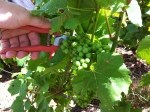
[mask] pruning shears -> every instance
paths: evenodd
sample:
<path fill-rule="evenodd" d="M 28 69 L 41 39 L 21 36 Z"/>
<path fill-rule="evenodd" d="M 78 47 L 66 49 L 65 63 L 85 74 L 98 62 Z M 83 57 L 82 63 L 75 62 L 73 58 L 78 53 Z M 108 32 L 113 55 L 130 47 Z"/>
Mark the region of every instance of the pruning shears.
<path fill-rule="evenodd" d="M 2 49 L 0 52 L 0 54 L 3 54 L 7 52 L 8 51 L 19 51 L 34 52 L 41 52 L 39 51 L 49 52 L 50 54 L 49 60 L 50 59 L 51 59 L 55 53 L 58 49 L 62 41 L 62 40 L 66 40 L 67 38 L 67 36 L 65 35 L 60 35 L 61 34 L 59 33 L 54 33 L 54 35 L 58 35 L 59 34 L 59 35 L 60 36 L 55 36 L 54 42 L 51 46 L 50 43 L 51 36 L 49 35 L 50 29 L 51 28 L 40 28 L 32 26 L 23 26 L 25 27 L 21 27 L 21 29 L 24 29 L 32 31 L 39 33 L 48 34 L 47 37 L 47 46 L 45 45 L 37 45 L 33 46 L 17 47 L 13 47 L 5 49 Z"/>

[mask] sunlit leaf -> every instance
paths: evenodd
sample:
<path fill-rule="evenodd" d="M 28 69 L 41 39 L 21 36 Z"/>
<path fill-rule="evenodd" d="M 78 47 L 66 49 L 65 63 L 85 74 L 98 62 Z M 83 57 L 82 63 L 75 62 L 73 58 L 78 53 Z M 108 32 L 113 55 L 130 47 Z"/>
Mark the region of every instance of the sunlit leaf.
<path fill-rule="evenodd" d="M 142 16 L 140 7 L 137 1 L 136 0 L 132 0 L 130 4 L 129 3 L 129 8 L 127 8 L 127 12 L 129 20 L 134 24 L 141 27 L 142 25 L 142 17 L 141 19 Z"/>
<path fill-rule="evenodd" d="M 127 69 L 123 63 L 123 60 L 121 56 L 122 55 L 106 53 L 101 53 L 98 57 L 97 64 L 95 64 L 93 65 L 93 69 L 90 71 L 85 70 L 83 69 L 78 72 L 76 78 L 74 78 L 73 82 L 74 92 L 82 94 L 82 93 L 84 94 L 87 90 L 88 89 L 94 90 L 97 94 L 99 99 L 100 99 L 101 103 L 100 107 L 109 110 L 111 110 L 113 106 L 117 104 L 117 101 L 121 100 L 121 94 L 123 91 L 126 95 L 128 93 L 128 89 L 131 83 L 130 77 L 129 75 L 130 71 Z"/>
<path fill-rule="evenodd" d="M 137 57 L 142 59 L 145 60 L 146 60 L 147 64 L 150 64 L 150 36 L 146 36 L 143 40 L 142 38 L 142 41 L 140 41 L 137 51 L 136 55 Z"/>
<path fill-rule="evenodd" d="M 142 78 L 140 82 L 140 86 L 146 86 L 150 85 L 150 72 L 142 76 Z"/>

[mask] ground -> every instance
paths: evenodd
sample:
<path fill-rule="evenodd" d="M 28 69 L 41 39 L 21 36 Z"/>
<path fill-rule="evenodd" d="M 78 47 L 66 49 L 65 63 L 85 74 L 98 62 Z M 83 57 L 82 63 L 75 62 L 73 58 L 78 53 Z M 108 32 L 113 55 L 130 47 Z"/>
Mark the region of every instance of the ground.
<path fill-rule="evenodd" d="M 141 60 L 136 58 L 135 54 L 135 50 L 133 49 L 128 49 L 127 51 L 126 47 L 122 46 L 120 47 L 118 47 L 116 51 L 121 54 L 123 55 L 124 62 L 128 68 L 129 69 L 131 70 L 131 74 L 130 75 L 133 82 L 133 83 L 131 84 L 132 90 L 127 99 L 131 102 L 137 106 L 135 107 L 139 107 L 143 109 L 143 112 L 150 112 L 150 108 L 149 110 L 150 104 L 149 100 L 150 94 L 150 87 L 137 88 L 138 85 L 142 75 L 150 71 L 150 66 L 149 66 L 144 62 L 146 61 Z M 1 72 L 2 78 L 0 78 L 0 112 L 11 112 L 10 107 L 12 103 L 15 98 L 15 96 L 12 97 L 8 92 L 7 90 L 9 86 L 9 85 L 13 79 L 11 77 L 12 74 L 11 73 L 13 69 L 9 69 L 13 67 L 11 67 L 5 66 L 5 71 L 3 71 Z M 78 106 L 77 106 L 70 111 L 72 112 L 100 112 L 100 109 L 98 108 L 99 102 L 100 101 L 94 100 L 93 101 L 86 109 L 82 109 Z"/>

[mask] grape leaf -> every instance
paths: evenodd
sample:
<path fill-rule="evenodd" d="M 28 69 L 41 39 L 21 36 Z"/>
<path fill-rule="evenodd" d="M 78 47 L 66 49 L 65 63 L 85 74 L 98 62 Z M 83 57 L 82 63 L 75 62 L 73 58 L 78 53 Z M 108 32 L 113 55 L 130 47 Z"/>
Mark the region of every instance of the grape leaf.
<path fill-rule="evenodd" d="M 31 106 L 31 103 L 29 99 L 28 98 L 25 102 L 25 109 L 29 110 Z"/>
<path fill-rule="evenodd" d="M 55 32 L 59 32 L 62 26 L 66 19 L 65 15 L 63 14 L 59 16 L 52 19 L 51 18 L 52 24 L 51 23 L 52 30 L 51 28 L 50 34 L 53 34 Z"/>
<path fill-rule="evenodd" d="M 145 60 L 146 60 L 147 64 L 150 64 L 150 36 L 146 36 L 146 37 L 142 39 L 139 43 L 139 44 L 136 55 L 137 57 L 142 59 Z"/>
<path fill-rule="evenodd" d="M 128 24 L 127 27 L 128 32 L 138 32 L 139 31 L 137 26 L 133 24 Z"/>
<path fill-rule="evenodd" d="M 150 15 L 150 10 L 145 13 L 148 15 Z"/>
<path fill-rule="evenodd" d="M 25 112 L 24 108 L 23 101 L 20 97 L 21 96 L 17 96 L 12 105 L 11 104 L 11 109 L 15 112 Z"/>
<path fill-rule="evenodd" d="M 14 79 L 16 80 L 12 81 L 8 89 L 8 91 L 12 94 L 10 95 L 14 95 L 18 93 L 19 93 L 21 84 L 21 81 L 18 79 Z"/>
<path fill-rule="evenodd" d="M 34 71 L 32 70 L 36 70 L 39 65 L 47 62 L 49 55 L 49 53 L 41 52 L 40 55 L 37 60 L 30 60 L 28 63 L 28 69 Z"/>
<path fill-rule="evenodd" d="M 29 55 L 21 59 L 17 58 L 16 59 L 17 65 L 19 66 L 23 66 L 29 57 Z"/>
<path fill-rule="evenodd" d="M 64 24 L 64 28 L 73 30 L 77 28 L 76 27 L 80 24 L 79 23 L 78 19 L 74 18 L 67 18 Z"/>
<path fill-rule="evenodd" d="M 78 19 L 81 23 L 87 20 L 90 20 L 93 16 L 93 12 L 100 9 L 96 9 L 96 7 L 97 7 L 94 1 L 92 0 L 79 0 L 81 1 L 75 0 L 68 0 L 68 6 L 67 7 L 68 9 L 76 12 L 76 11 L 80 13 L 81 14 L 77 16 Z"/>
<path fill-rule="evenodd" d="M 139 6 L 137 1 L 136 0 L 132 0 L 130 4 L 128 5 L 130 6 L 127 10 L 128 17 L 131 22 L 136 25 L 141 27 L 142 25 L 142 20 L 141 15 L 142 17 L 140 6 Z"/>
<path fill-rule="evenodd" d="M 96 30 L 96 35 L 99 36 L 99 34 L 105 35 L 109 34 L 108 30 L 107 26 L 108 27 L 106 23 L 106 21 L 105 12 L 103 11 L 106 11 L 108 17 L 108 21 L 110 26 L 109 25 L 110 29 L 110 32 L 113 33 L 114 32 L 114 28 L 112 27 L 111 27 L 115 21 L 116 20 L 109 17 L 109 16 L 111 12 L 109 10 L 103 10 L 103 9 L 98 12 L 100 13 L 99 16 Z M 101 32 L 103 33 L 100 33 Z"/>
<path fill-rule="evenodd" d="M 39 9 L 44 10 L 48 13 L 51 14 L 55 14 L 59 9 L 63 9 L 67 7 L 67 0 L 60 0 L 62 1 L 58 0 L 50 0 L 44 4 L 44 5 Z"/>
<path fill-rule="evenodd" d="M 142 76 L 142 78 L 140 82 L 140 86 L 146 86 L 150 85 L 150 72 Z"/>
<path fill-rule="evenodd" d="M 82 69 L 77 72 L 77 78 L 76 76 L 73 80 L 73 87 L 74 87 L 73 91 L 76 93 L 81 93 L 82 95 L 82 91 L 87 91 L 83 89 L 87 89 L 95 90 L 101 102 L 100 108 L 104 108 L 108 110 L 112 110 L 112 108 L 116 103 L 117 105 L 117 101 L 121 100 L 121 94 L 123 91 L 126 95 L 128 93 L 128 89 L 131 83 L 131 80 L 129 74 L 130 72 L 123 63 L 123 59 L 122 59 L 121 55 L 108 53 L 101 53 L 100 55 L 99 53 L 97 60 L 97 64 L 93 64 L 90 71 Z"/>
<path fill-rule="evenodd" d="M 42 75 L 45 75 L 53 71 L 57 71 L 57 69 L 65 69 L 63 68 L 67 65 L 67 61 L 68 57 L 66 55 L 58 64 L 50 67 L 47 67 Z"/>
<path fill-rule="evenodd" d="M 20 96 L 23 100 L 24 99 L 27 93 L 27 84 L 26 83 L 22 83 L 20 89 Z"/>
<path fill-rule="evenodd" d="M 100 4 L 100 6 L 104 8 L 108 8 L 112 6 L 113 5 L 115 5 L 117 6 L 121 3 L 125 3 L 125 0 L 97 0 Z M 117 4 L 118 5 L 116 5 L 116 4 Z M 118 8 L 119 8 L 119 7 L 118 6 Z"/>

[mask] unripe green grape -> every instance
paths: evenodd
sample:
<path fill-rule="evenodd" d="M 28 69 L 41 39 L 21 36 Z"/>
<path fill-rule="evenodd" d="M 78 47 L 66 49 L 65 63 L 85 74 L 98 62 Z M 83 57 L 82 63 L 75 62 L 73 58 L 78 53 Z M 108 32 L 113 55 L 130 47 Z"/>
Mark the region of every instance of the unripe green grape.
<path fill-rule="evenodd" d="M 80 36 L 76 36 L 76 40 L 80 40 L 82 38 Z"/>
<path fill-rule="evenodd" d="M 66 54 L 70 53 L 69 52 L 69 49 L 65 49 L 64 52 Z"/>
<path fill-rule="evenodd" d="M 81 57 L 77 57 L 77 59 L 76 57 L 77 61 L 80 61 Z"/>
<path fill-rule="evenodd" d="M 79 57 L 83 57 L 84 55 L 81 51 L 79 54 Z"/>
<path fill-rule="evenodd" d="M 76 66 L 80 66 L 80 62 L 78 61 L 76 61 L 75 64 Z"/>
<path fill-rule="evenodd" d="M 73 71 L 74 70 L 77 70 L 79 68 L 76 66 L 72 66 Z"/>
<path fill-rule="evenodd" d="M 93 49 L 90 47 L 88 47 L 88 51 L 91 51 Z"/>
<path fill-rule="evenodd" d="M 107 45 L 103 45 L 102 48 L 105 50 L 107 50 L 111 48 Z"/>
<path fill-rule="evenodd" d="M 96 49 L 96 45 L 92 45 L 92 48 L 91 48 L 93 52 L 96 52 L 97 48 Z"/>
<path fill-rule="evenodd" d="M 88 53 L 89 50 L 87 50 L 89 49 L 84 47 L 83 49 L 83 53 Z"/>
<path fill-rule="evenodd" d="M 77 59 L 75 58 L 77 57 L 74 57 L 72 59 L 74 63 Z"/>
<path fill-rule="evenodd" d="M 64 45 L 61 45 L 60 47 L 63 51 L 66 47 Z"/>
<path fill-rule="evenodd" d="M 82 67 L 85 68 L 89 67 L 88 66 L 86 63 L 82 63 Z"/>
<path fill-rule="evenodd" d="M 101 46 L 101 44 L 99 43 L 96 44 L 96 49 L 99 49 Z"/>
<path fill-rule="evenodd" d="M 72 50 L 72 54 L 76 55 L 78 53 L 74 50 Z"/>
<path fill-rule="evenodd" d="M 84 49 L 85 48 L 89 46 L 87 44 L 83 44 Z"/>
<path fill-rule="evenodd" d="M 84 68 L 82 66 L 78 66 L 78 70 L 79 70 Z"/>
<path fill-rule="evenodd" d="M 67 40 L 63 40 L 62 43 L 63 45 L 67 47 L 68 45 L 68 44 Z"/>
<path fill-rule="evenodd" d="M 98 55 L 100 53 L 104 50 L 101 48 L 99 48 L 97 52 Z"/>
<path fill-rule="evenodd" d="M 80 60 L 81 63 L 84 63 L 85 61 L 82 57 Z"/>
<path fill-rule="evenodd" d="M 72 47 L 76 47 L 77 46 L 77 42 L 73 42 L 71 45 Z"/>
<path fill-rule="evenodd" d="M 89 44 L 91 43 L 91 40 L 87 39 L 86 38 L 86 43 Z"/>
<path fill-rule="evenodd" d="M 91 53 L 87 53 L 86 56 L 88 58 L 92 57 L 91 56 Z"/>
<path fill-rule="evenodd" d="M 82 50 L 82 46 L 78 46 L 77 49 L 78 52 L 81 52 Z"/>
<path fill-rule="evenodd" d="M 72 40 L 76 37 L 72 36 L 71 36 L 67 39 Z"/>
<path fill-rule="evenodd" d="M 85 60 L 85 63 L 89 63 L 90 61 L 89 57 L 88 59 L 87 57 Z"/>

